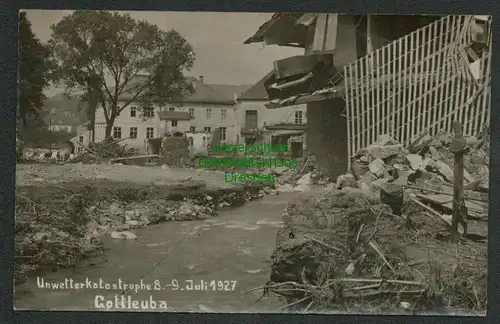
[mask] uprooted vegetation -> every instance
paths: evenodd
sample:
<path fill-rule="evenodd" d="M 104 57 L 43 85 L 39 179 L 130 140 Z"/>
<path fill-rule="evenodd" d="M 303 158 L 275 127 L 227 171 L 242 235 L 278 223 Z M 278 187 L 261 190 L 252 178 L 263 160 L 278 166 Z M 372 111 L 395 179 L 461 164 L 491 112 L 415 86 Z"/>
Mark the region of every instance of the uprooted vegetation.
<path fill-rule="evenodd" d="M 276 248 L 272 256 L 273 261 L 270 280 L 266 285 L 252 290 L 263 290 L 264 294 L 272 292 L 285 298 L 287 304 L 282 308 L 295 311 L 342 312 L 371 314 L 392 313 L 446 313 L 452 311 L 482 314 L 486 309 L 487 262 L 488 172 L 488 138 L 467 138 L 464 167 L 465 183 L 464 195 L 469 233 L 462 231 L 458 243 L 449 243 L 453 194 L 453 156 L 448 147 L 452 141 L 451 134 L 441 133 L 434 137 L 423 137 L 406 148 L 387 136 L 383 136 L 373 145 L 361 150 L 354 158 L 350 173 L 339 177 L 336 184 L 330 184 L 326 189 L 305 191 L 290 202 L 283 214 L 284 227 L 278 232 Z"/>
<path fill-rule="evenodd" d="M 435 235 L 444 229 L 429 223 L 429 219 L 417 207 L 405 206 L 405 213 L 412 212 L 412 226 L 408 227 L 406 220 L 393 214 L 388 206 L 379 204 L 376 196 L 358 189 L 340 191 L 334 190 L 318 196 L 314 194 L 303 194 L 290 202 L 283 216 L 285 227 L 279 231 L 275 250 L 270 281 L 263 289 L 285 297 L 288 303 L 285 308 L 304 311 L 343 311 L 367 313 L 387 313 L 402 310 L 419 311 L 451 308 L 483 311 L 486 307 L 486 244 L 467 242 L 457 245 L 438 240 Z"/>
<path fill-rule="evenodd" d="M 100 237 L 103 235 L 166 221 L 206 219 L 215 216 L 220 208 L 242 205 L 247 201 L 262 197 L 265 188 L 257 184 L 221 189 L 208 188 L 203 181 L 188 181 L 182 184 L 164 186 L 111 181 L 107 180 L 92 181 L 81 180 L 67 183 L 20 186 L 16 187 L 15 258 L 15 274 L 16 282 L 23 282 L 27 273 L 39 270 L 54 269 L 76 266 L 80 261 L 101 255 L 103 248 Z"/>

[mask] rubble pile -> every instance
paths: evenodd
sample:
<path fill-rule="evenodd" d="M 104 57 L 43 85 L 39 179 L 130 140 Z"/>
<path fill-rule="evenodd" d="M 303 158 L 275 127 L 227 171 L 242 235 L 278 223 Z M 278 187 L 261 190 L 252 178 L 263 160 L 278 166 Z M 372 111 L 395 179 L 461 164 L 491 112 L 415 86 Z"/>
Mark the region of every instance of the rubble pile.
<path fill-rule="evenodd" d="M 74 163 L 78 162 L 83 163 L 94 163 L 112 159 L 117 158 L 133 156 L 137 152 L 132 148 L 127 148 L 127 145 L 122 141 L 125 139 L 120 139 L 116 140 L 110 137 L 109 138 L 97 143 L 90 143 L 89 147 L 84 147 L 84 152 L 79 155 L 71 157 L 64 162 L 69 163 Z"/>
<path fill-rule="evenodd" d="M 487 219 L 487 201 L 485 197 L 488 184 L 488 148 L 480 139 L 466 138 L 468 146 L 465 155 L 465 196 L 469 219 L 469 233 L 460 237 L 459 243 L 450 243 L 449 236 L 452 203 L 454 157 L 449 148 L 453 138 L 451 134 L 442 133 L 433 137 L 423 136 L 406 148 L 388 136 L 381 136 L 377 142 L 359 151 L 353 161 L 350 173 L 339 177 L 336 183 L 329 184 L 326 188 L 308 188 L 292 200 L 282 215 L 284 226 L 278 233 L 270 280 L 263 289 L 284 297 L 287 303 L 284 308 L 303 311 L 354 311 L 364 313 L 382 313 L 463 310 L 482 312 L 486 309 Z M 312 183 L 312 173 L 307 173 L 298 182 L 298 188 Z M 422 194 L 430 190 L 432 194 Z"/>
<path fill-rule="evenodd" d="M 183 137 L 164 137 L 162 141 L 161 147 L 160 158 L 160 163 L 163 165 L 179 167 L 193 167 L 193 159 L 190 154 L 189 147 L 189 143 L 187 139 Z"/>
<path fill-rule="evenodd" d="M 103 180 L 89 182 L 79 181 L 66 183 L 23 186 L 16 186 L 15 274 L 17 282 L 23 282 L 27 273 L 40 269 L 55 269 L 76 266 L 80 261 L 100 255 L 102 248 L 100 237 L 105 234 L 117 238 L 136 238 L 129 230 L 167 221 L 175 221 L 205 219 L 216 216 L 219 208 L 239 206 L 250 200 L 261 198 L 269 189 L 260 185 L 246 184 L 235 188 L 219 189 L 207 188 L 203 181 L 188 181 L 184 183 L 166 186 L 133 184 Z"/>
<path fill-rule="evenodd" d="M 356 187 L 366 190 L 376 190 L 385 183 L 392 182 L 401 185 L 424 184 L 438 190 L 447 185 L 453 183 L 454 156 L 449 149 L 453 139 L 453 134 L 440 133 L 433 137 L 424 136 L 407 148 L 398 143 L 388 136 L 380 136 L 377 142 L 357 152 L 351 164 L 351 173 L 340 176 L 337 180 L 337 188 L 348 187 Z M 468 145 L 464 159 L 464 176 L 467 189 L 488 192 L 489 184 L 489 154 L 487 150 L 488 145 L 481 145 L 482 141 L 472 137 L 467 137 L 466 141 Z"/>

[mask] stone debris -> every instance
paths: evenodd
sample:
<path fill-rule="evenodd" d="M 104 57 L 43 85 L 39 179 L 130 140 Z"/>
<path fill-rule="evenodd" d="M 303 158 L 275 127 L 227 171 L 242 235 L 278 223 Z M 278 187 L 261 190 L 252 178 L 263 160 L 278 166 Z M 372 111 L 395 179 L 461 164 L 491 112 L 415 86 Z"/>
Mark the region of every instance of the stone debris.
<path fill-rule="evenodd" d="M 381 308 L 390 303 L 399 308 L 427 307 L 431 309 L 440 303 L 443 296 L 452 307 L 460 307 L 474 300 L 483 303 L 486 299 L 485 287 L 486 243 L 471 241 L 457 248 L 463 252 L 456 253 L 457 246 L 445 241 L 436 245 L 439 234 L 450 230 L 442 220 L 451 220 L 451 216 L 444 213 L 443 209 L 451 209 L 454 157 L 448 148 L 452 140 L 452 134 L 440 133 L 433 137 L 424 136 L 417 142 L 406 148 L 387 135 L 380 136 L 374 144 L 359 151 L 353 160 L 350 172 L 338 177 L 336 183 L 330 183 L 322 190 L 311 189 L 298 195 L 290 201 L 282 216 L 284 226 L 278 230 L 275 249 L 272 256 L 271 277 L 265 288 L 285 298 L 288 304 L 294 304 L 297 310 L 314 305 L 332 310 L 344 307 L 347 300 L 356 303 L 362 309 L 365 302 L 369 302 L 371 308 L 378 300 Z M 470 146 L 466 152 L 464 176 L 468 196 L 477 200 L 486 195 L 489 163 L 488 148 L 477 148 L 477 141 L 472 139 L 467 142 Z M 412 199 L 425 200 L 425 204 L 435 202 L 434 209 L 443 213 L 440 221 L 426 209 L 414 203 Z M 470 215 L 478 216 L 483 211 L 480 202 L 465 200 Z M 467 279 L 477 288 L 462 288 L 461 293 L 450 293 L 458 280 Z M 442 268 L 439 287 L 433 286 L 435 257 Z M 398 287 L 390 285 L 369 289 L 378 280 L 394 280 L 401 283 Z M 309 174 L 299 179 L 297 187 L 311 183 Z M 477 261 L 472 265 L 460 257 L 453 256 L 466 254 Z M 303 304 L 296 302 L 304 297 L 304 291 L 312 298 Z M 420 188 L 444 194 L 425 195 Z M 290 191 L 296 188 L 291 185 L 277 187 L 278 192 L 286 188 Z M 454 270 L 457 266 L 467 268 L 465 273 L 459 274 Z M 392 294 L 399 297 L 393 300 L 388 297 Z M 430 289 L 434 294 L 421 294 Z M 388 294 L 379 294 L 381 288 Z M 403 288 L 407 284 L 416 286 Z M 399 294 L 407 290 L 407 295 Z M 294 285 L 285 284 L 292 281 Z"/>
<path fill-rule="evenodd" d="M 339 176 L 337 180 L 337 188 L 347 187 L 356 187 L 366 190 L 378 190 L 383 182 L 394 183 L 401 185 L 409 185 L 419 183 L 425 187 L 429 185 L 433 188 L 439 190 L 440 185 L 453 184 L 453 176 L 454 156 L 448 148 L 452 141 L 452 134 L 440 133 L 433 137 L 423 136 L 421 140 L 410 148 L 404 148 L 388 135 L 380 136 L 376 143 L 358 151 L 351 164 L 351 169 L 348 174 Z M 474 146 L 468 146 L 465 157 L 464 178 L 466 183 L 480 182 L 476 189 L 484 192 L 488 192 L 489 164 L 488 150 L 475 148 L 479 140 L 467 136 L 467 143 Z M 357 179 L 356 184 L 352 179 Z"/>
<path fill-rule="evenodd" d="M 115 231 L 114 231 L 110 234 L 113 239 L 137 239 L 137 236 L 134 234 L 128 231 L 119 232 Z"/>

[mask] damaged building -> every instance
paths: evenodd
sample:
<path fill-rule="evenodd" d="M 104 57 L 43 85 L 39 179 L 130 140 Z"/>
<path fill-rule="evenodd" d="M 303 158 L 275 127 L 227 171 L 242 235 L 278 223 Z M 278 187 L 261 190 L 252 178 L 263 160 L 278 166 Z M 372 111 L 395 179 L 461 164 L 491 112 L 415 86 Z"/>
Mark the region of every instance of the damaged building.
<path fill-rule="evenodd" d="M 440 16 L 418 15 L 406 16 L 373 15 L 276 13 L 244 44 L 257 43 L 304 48 L 304 54 L 275 61 L 273 73 L 269 73 L 263 81 L 269 100 L 266 106 L 270 110 L 294 105 L 307 105 L 306 143 L 308 148 L 315 156 L 319 168 L 325 170 L 332 179 L 348 171 L 353 156 L 359 149 L 375 141 L 379 135 L 389 134 L 402 143 L 408 143 L 424 131 L 433 134 L 442 130 L 451 130 L 451 124 L 455 119 L 464 125 L 464 132 L 470 135 L 480 133 L 489 121 L 490 114 L 491 46 L 491 20 L 485 16 Z"/>

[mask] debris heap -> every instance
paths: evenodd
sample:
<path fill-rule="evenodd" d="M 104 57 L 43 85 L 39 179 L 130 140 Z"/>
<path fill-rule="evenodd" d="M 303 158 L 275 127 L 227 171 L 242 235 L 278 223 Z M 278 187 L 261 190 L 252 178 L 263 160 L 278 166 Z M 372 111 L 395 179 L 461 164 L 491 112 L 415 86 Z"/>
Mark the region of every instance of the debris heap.
<path fill-rule="evenodd" d="M 339 177 L 336 184 L 323 189 L 310 189 L 299 195 L 290 202 L 283 214 L 284 227 L 277 234 L 277 246 L 272 257 L 273 261 L 270 280 L 263 289 L 264 293 L 273 292 L 286 298 L 285 308 L 304 311 L 344 311 L 366 313 L 382 313 L 459 310 L 483 312 L 486 308 L 487 219 L 488 164 L 488 143 L 481 139 L 467 138 L 468 147 L 465 159 L 466 201 L 472 235 L 461 238 L 459 244 L 450 243 L 446 235 L 450 228 L 452 203 L 453 155 L 449 150 L 452 135 L 443 133 L 433 137 L 423 136 L 406 148 L 388 136 L 381 136 L 377 142 L 359 151 L 353 161 L 350 173 Z"/>
<path fill-rule="evenodd" d="M 265 188 L 257 184 L 247 184 L 233 188 L 215 189 L 206 187 L 206 183 L 202 181 L 187 181 L 181 184 L 174 184 L 166 186 L 133 184 L 106 180 L 100 180 L 89 183 L 82 181 L 54 184 L 20 186 L 16 187 L 15 262 L 15 272 L 16 282 L 24 282 L 26 273 L 41 269 L 54 269 L 77 266 L 81 261 L 101 255 L 102 247 L 100 236 L 107 234 L 115 238 L 137 238 L 129 230 L 166 221 L 175 221 L 205 219 L 216 216 L 218 208 L 240 206 L 248 201 L 262 197 Z"/>

